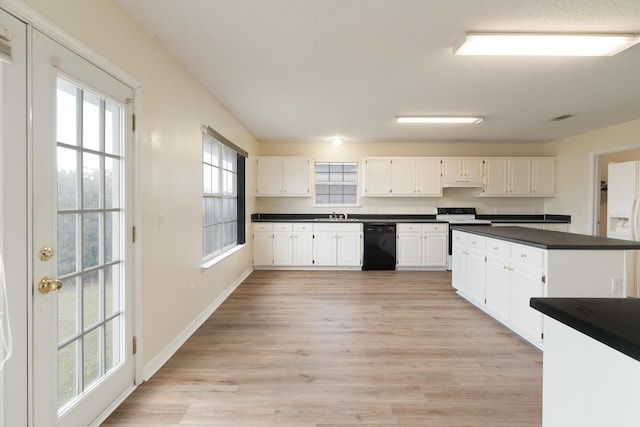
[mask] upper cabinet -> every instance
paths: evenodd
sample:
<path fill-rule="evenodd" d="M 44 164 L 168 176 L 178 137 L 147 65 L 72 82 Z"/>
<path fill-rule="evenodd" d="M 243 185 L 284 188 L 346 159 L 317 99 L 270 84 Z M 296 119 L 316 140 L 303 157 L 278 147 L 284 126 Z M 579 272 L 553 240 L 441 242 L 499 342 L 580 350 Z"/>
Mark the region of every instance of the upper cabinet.
<path fill-rule="evenodd" d="M 310 196 L 310 159 L 303 157 L 260 157 L 256 159 L 256 196 Z"/>
<path fill-rule="evenodd" d="M 364 158 L 363 165 L 363 181 L 364 185 L 363 196 L 442 196 L 442 189 L 440 171 L 440 158 L 408 157 L 393 157 L 389 158 L 377 157 Z"/>
<path fill-rule="evenodd" d="M 529 196 L 555 196 L 555 158 L 537 158 L 521 157 L 511 158 L 497 157 L 485 159 L 485 182 L 482 195 L 489 196 L 510 196 L 514 197 Z"/>
<path fill-rule="evenodd" d="M 442 169 L 442 187 L 482 187 L 484 175 L 483 158 L 475 157 L 449 157 L 441 159 Z"/>

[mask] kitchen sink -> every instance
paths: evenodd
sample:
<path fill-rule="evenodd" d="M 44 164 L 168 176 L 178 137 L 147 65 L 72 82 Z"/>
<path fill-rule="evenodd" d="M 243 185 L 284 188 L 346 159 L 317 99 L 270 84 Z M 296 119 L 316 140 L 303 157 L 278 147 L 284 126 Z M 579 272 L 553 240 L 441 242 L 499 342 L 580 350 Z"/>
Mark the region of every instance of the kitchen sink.
<path fill-rule="evenodd" d="M 314 218 L 314 221 L 333 222 L 358 222 L 362 220 L 360 220 L 356 218 Z"/>

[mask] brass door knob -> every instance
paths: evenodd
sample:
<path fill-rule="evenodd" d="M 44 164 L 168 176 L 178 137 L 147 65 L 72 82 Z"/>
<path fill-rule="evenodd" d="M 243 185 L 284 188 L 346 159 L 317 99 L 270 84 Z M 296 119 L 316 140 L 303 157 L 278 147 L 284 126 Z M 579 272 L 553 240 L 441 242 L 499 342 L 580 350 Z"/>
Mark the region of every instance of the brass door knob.
<path fill-rule="evenodd" d="M 62 282 L 46 276 L 39 282 L 38 288 L 40 293 L 45 294 L 49 293 L 51 291 L 55 291 L 59 290 L 62 286 Z"/>

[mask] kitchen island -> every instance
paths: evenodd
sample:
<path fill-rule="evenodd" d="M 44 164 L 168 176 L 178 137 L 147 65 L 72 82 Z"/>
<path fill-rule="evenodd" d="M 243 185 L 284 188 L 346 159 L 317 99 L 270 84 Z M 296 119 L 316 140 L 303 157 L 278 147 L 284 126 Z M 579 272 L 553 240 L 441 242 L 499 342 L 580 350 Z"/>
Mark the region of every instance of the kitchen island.
<path fill-rule="evenodd" d="M 460 295 L 538 347 L 543 349 L 544 331 L 543 315 L 528 306 L 531 297 L 609 297 L 622 298 L 629 295 L 632 278 L 628 276 L 629 251 L 640 250 L 640 242 L 636 242 L 560 232 L 519 227 L 453 226 L 453 267 L 452 284 Z"/>
<path fill-rule="evenodd" d="M 545 427 L 575 426 L 586 427 L 638 425 L 637 403 L 640 390 L 640 299 L 602 298 L 532 298 L 530 306 L 545 314 L 545 349 L 543 359 L 543 423 Z"/>

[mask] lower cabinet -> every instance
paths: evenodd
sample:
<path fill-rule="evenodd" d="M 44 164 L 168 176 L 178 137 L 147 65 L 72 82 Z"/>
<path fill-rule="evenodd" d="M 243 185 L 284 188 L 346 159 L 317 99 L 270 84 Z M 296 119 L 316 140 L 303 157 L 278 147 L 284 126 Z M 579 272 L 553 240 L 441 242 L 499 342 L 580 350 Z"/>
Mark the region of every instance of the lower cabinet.
<path fill-rule="evenodd" d="M 358 223 L 341 224 L 323 223 L 254 223 L 253 242 L 254 246 L 253 265 L 258 268 L 271 267 L 342 267 L 362 267 L 362 224 Z"/>
<path fill-rule="evenodd" d="M 417 223 L 397 224 L 397 267 L 423 268 L 446 269 L 448 257 L 448 224 L 442 223 L 429 223 L 423 224 Z"/>

